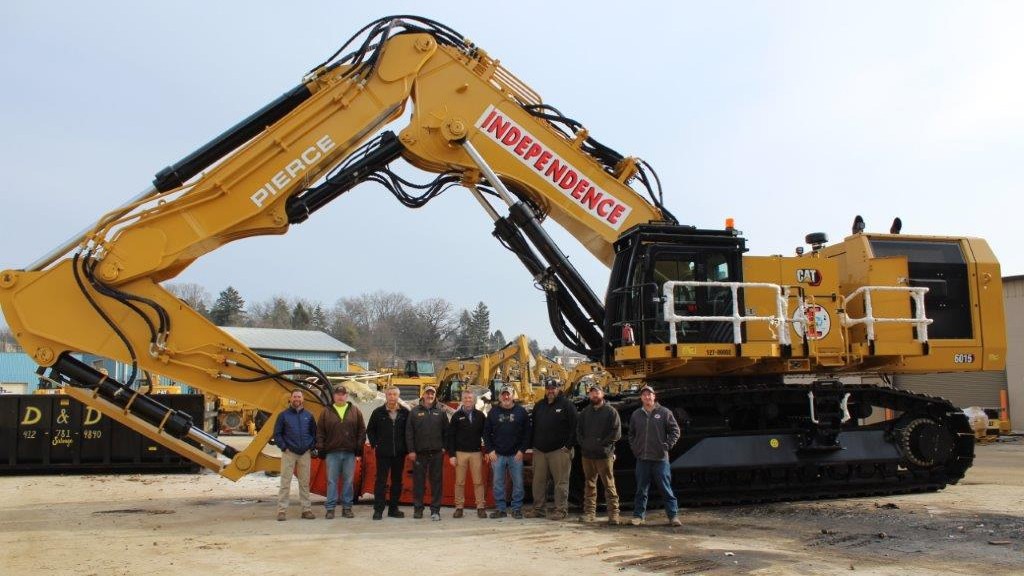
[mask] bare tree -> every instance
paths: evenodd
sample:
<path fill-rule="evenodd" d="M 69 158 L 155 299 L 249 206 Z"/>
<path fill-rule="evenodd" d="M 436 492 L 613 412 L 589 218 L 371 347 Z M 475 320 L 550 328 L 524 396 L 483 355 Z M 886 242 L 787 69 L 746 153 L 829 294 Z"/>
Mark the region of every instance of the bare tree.
<path fill-rule="evenodd" d="M 164 288 L 208 319 L 210 315 L 210 307 L 212 300 L 210 293 L 201 285 L 194 283 L 167 283 Z"/>
<path fill-rule="evenodd" d="M 21 352 L 22 348 L 14 337 L 12 331 L 6 326 L 0 326 L 0 352 Z"/>

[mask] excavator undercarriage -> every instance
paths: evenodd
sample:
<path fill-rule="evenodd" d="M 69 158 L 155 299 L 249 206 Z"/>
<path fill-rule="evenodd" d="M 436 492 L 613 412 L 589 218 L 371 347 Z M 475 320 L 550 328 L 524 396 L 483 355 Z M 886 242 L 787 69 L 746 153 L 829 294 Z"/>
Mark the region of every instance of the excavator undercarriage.
<path fill-rule="evenodd" d="M 961 480 L 974 459 L 974 438 L 964 413 L 943 399 L 872 385 L 845 385 L 835 381 L 821 381 L 808 386 L 776 383 L 718 384 L 665 390 L 659 395 L 658 402 L 672 410 L 683 430 L 682 439 L 670 452 L 674 491 L 681 504 L 694 506 L 877 495 L 933 491 Z M 621 445 L 616 455 L 617 480 L 624 494 L 633 493 L 633 456 Z M 625 424 L 639 405 L 638 398 L 613 400 Z"/>

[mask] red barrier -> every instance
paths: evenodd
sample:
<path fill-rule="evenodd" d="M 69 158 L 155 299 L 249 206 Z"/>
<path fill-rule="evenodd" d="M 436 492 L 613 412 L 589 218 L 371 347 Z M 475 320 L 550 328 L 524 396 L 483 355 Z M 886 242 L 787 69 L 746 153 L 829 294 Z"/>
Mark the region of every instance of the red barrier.
<path fill-rule="evenodd" d="M 326 461 L 321 458 L 315 458 L 311 460 L 310 481 L 310 489 L 311 493 L 323 496 L 327 496 L 327 470 Z M 367 459 L 365 453 L 363 458 L 356 458 L 353 483 L 354 497 L 358 503 L 359 496 L 363 493 L 364 479 L 364 469 Z M 337 489 L 338 493 L 337 501 L 341 503 L 341 493 L 343 486 L 339 481 Z M 374 466 L 371 453 L 370 460 L 370 465 Z M 369 491 L 372 492 L 372 483 L 369 486 Z M 373 452 L 368 447 L 367 452 Z M 370 481 L 372 482 L 372 471 Z"/>
<path fill-rule="evenodd" d="M 374 450 L 366 445 L 362 458 L 357 458 L 353 483 L 356 499 L 363 494 L 373 492 L 376 475 L 376 460 Z M 443 461 L 442 474 L 442 506 L 453 506 L 455 489 L 455 468 L 446 456 Z M 311 466 L 311 479 L 310 486 L 311 492 L 326 497 L 327 488 L 325 460 L 313 458 Z M 403 471 L 403 489 L 400 500 L 402 504 L 413 504 L 413 465 L 407 458 Z M 494 507 L 492 469 L 484 456 L 482 468 L 486 507 Z M 465 508 L 476 508 L 471 472 L 467 470 L 465 485 Z M 531 455 L 529 451 L 525 457 L 524 482 L 524 490 L 529 492 L 531 474 L 530 469 Z M 424 502 L 429 504 L 431 497 L 429 483 L 425 492 Z M 507 480 L 508 489 L 511 490 L 511 481 Z M 339 482 L 339 502 L 341 486 Z"/>

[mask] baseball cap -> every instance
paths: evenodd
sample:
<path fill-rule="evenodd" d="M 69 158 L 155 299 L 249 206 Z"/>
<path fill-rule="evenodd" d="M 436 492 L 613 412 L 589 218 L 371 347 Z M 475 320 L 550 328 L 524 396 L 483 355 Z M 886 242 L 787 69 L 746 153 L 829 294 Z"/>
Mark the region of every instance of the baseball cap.
<path fill-rule="evenodd" d="M 588 387 L 588 392 L 592 390 L 598 390 L 603 392 L 603 389 L 599 383 L 595 382 Z"/>
<path fill-rule="evenodd" d="M 547 388 L 558 388 L 557 383 L 555 380 L 551 379 L 547 379 L 544 383 L 544 387 Z"/>
<path fill-rule="evenodd" d="M 644 385 L 640 390 L 641 395 L 644 392 L 649 392 L 653 394 L 655 393 L 655 391 L 652 387 L 648 385 Z"/>
<path fill-rule="evenodd" d="M 334 388 L 334 393 L 337 394 L 348 394 L 348 391 L 346 386 L 342 385 L 339 385 Z"/>
<path fill-rule="evenodd" d="M 501 388 L 500 393 L 503 394 L 505 393 L 514 394 L 514 388 L 511 386 L 506 385 Z"/>
<path fill-rule="evenodd" d="M 433 386 L 428 386 L 424 389 L 424 393 L 431 392 L 437 393 L 436 392 L 436 388 Z"/>

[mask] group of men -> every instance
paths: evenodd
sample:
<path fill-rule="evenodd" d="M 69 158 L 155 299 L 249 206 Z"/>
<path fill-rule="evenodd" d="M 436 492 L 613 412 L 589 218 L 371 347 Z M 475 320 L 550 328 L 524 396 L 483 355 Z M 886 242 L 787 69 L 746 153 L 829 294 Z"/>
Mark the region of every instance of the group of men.
<path fill-rule="evenodd" d="M 561 520 L 567 517 L 569 482 L 574 450 L 580 449 L 585 483 L 582 521 L 596 522 L 598 480 L 604 485 L 609 523 L 620 523 L 619 501 L 614 478 L 615 443 L 622 437 L 619 412 L 605 401 L 603 389 L 595 384 L 588 390 L 589 404 L 580 411 L 559 392 L 556 381 L 545 382 L 545 398 L 535 404 L 531 415 L 516 399 L 513 387 L 501 388 L 498 402 L 486 415 L 476 407 L 477 397 L 471 390 L 463 391 L 459 408 L 449 417 L 433 387 L 427 387 L 419 401 L 410 411 L 399 400 L 399 390 L 393 386 L 385 391 L 385 403 L 372 412 L 366 424 L 359 409 L 349 401 L 346 386 L 334 388 L 334 402 L 316 419 L 303 408 L 303 394 L 298 389 L 291 394 L 289 406 L 276 420 L 274 437 L 283 454 L 277 520 L 285 520 L 293 474 L 298 477 L 302 519 L 313 519 L 309 491 L 310 458 L 324 458 L 327 471 L 326 519 L 334 518 L 340 479 L 342 517 L 352 518 L 354 467 L 366 443 L 374 449 L 376 468 L 373 520 L 382 520 L 386 508 L 388 517 L 404 518 L 399 506 L 407 460 L 413 467 L 413 518 L 423 518 L 427 507 L 432 521 L 441 521 L 442 475 L 445 454 L 455 470 L 454 518 L 464 518 L 466 478 L 471 476 L 474 504 L 478 518 L 539 517 Z M 636 460 L 636 493 L 631 524 L 644 524 L 650 483 L 656 484 L 662 494 L 669 523 L 679 527 L 678 506 L 672 489 L 668 453 L 680 437 L 680 427 L 671 411 L 657 403 L 654 389 L 645 385 L 640 392 L 641 406 L 631 414 L 628 441 Z M 533 508 L 524 511 L 523 456 L 532 448 L 533 467 Z M 483 472 L 484 459 L 491 466 L 494 510 L 487 514 Z M 547 508 L 549 482 L 553 483 L 553 500 Z M 424 502 L 429 485 L 430 502 Z"/>

